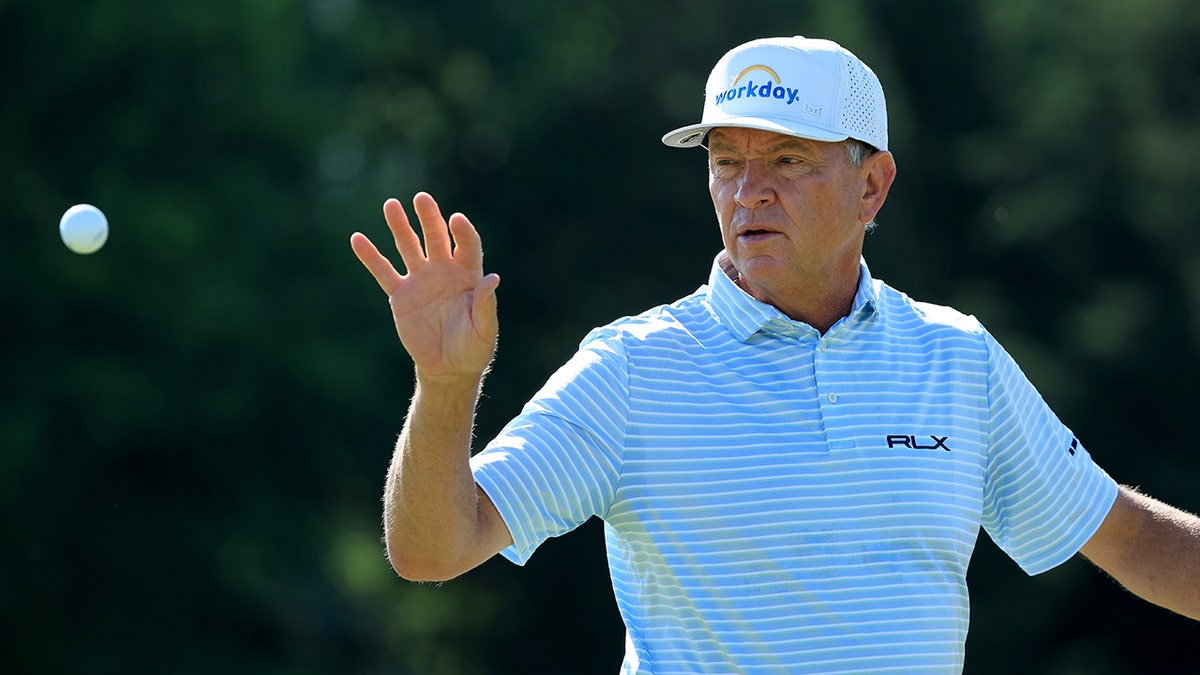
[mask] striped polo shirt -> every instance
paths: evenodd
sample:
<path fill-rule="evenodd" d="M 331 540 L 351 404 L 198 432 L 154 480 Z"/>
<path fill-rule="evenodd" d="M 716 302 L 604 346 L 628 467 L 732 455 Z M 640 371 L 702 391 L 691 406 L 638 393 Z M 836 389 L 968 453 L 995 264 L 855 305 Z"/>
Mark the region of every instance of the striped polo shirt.
<path fill-rule="evenodd" d="M 961 673 L 968 622 L 967 567 L 980 527 L 1030 575 L 1071 558 L 1098 528 L 1115 499 L 1117 487 L 1049 408 L 1012 359 L 973 317 L 914 300 L 871 277 L 864 261 L 852 312 L 823 335 L 745 294 L 721 268 L 722 254 L 714 263 L 709 283 L 684 299 L 591 331 L 576 354 L 472 462 L 476 480 L 494 502 L 515 541 L 502 555 L 522 565 L 544 539 L 568 532 L 594 515 L 603 519 L 614 596 L 628 632 L 622 673 Z"/>

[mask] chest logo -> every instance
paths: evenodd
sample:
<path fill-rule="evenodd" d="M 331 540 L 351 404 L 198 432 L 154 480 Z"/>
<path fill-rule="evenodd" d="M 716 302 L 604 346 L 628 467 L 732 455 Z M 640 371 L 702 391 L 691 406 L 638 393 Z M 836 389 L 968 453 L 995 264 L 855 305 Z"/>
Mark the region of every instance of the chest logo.
<path fill-rule="evenodd" d="M 946 444 L 948 437 L 927 436 L 932 442 L 927 442 L 912 435 L 890 434 L 886 438 L 888 448 L 903 447 L 918 450 L 943 450 L 948 452 L 951 450 Z"/>

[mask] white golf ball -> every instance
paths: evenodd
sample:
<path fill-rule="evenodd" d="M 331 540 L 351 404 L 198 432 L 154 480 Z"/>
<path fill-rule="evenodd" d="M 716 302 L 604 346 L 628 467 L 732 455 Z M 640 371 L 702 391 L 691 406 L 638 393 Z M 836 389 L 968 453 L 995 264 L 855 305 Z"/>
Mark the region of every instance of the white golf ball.
<path fill-rule="evenodd" d="M 62 216 L 59 227 L 62 240 L 69 249 L 78 254 L 90 254 L 100 249 L 106 242 L 108 235 L 108 223 L 104 214 L 95 206 L 88 204 L 78 204 L 69 208 Z"/>

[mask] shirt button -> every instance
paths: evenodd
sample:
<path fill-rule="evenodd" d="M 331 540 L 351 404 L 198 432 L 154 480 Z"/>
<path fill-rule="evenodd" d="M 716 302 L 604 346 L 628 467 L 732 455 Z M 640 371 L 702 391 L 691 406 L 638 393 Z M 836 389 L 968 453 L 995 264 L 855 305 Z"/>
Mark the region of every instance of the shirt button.
<path fill-rule="evenodd" d="M 821 341 L 818 348 L 820 352 L 825 352 L 827 347 L 827 343 L 825 341 Z"/>
<path fill-rule="evenodd" d="M 834 392 L 828 392 L 827 398 L 830 403 L 836 403 L 838 399 L 838 395 Z"/>

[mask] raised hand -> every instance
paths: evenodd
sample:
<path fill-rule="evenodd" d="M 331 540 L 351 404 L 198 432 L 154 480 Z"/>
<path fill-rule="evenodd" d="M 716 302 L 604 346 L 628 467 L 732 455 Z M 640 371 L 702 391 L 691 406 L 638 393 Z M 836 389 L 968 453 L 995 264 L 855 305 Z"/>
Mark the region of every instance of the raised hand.
<path fill-rule="evenodd" d="M 479 380 L 487 369 L 494 354 L 497 335 L 496 290 L 500 278 L 494 274 L 483 275 L 481 240 L 475 228 L 463 214 L 455 213 L 446 221 L 433 197 L 421 191 L 414 198 L 414 207 L 421 226 L 425 246 L 410 224 L 408 217 L 399 201 L 391 198 L 384 203 L 384 215 L 407 273 L 401 274 L 365 235 L 355 232 L 349 241 L 355 254 L 388 296 L 397 332 L 403 345 L 413 360 L 418 377 L 431 381 Z"/>

